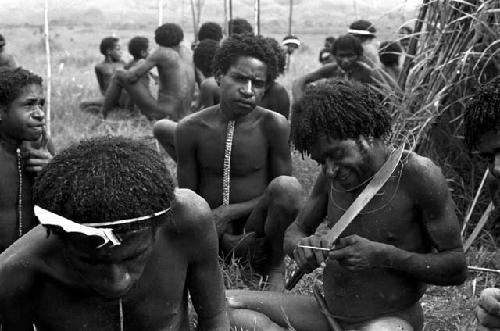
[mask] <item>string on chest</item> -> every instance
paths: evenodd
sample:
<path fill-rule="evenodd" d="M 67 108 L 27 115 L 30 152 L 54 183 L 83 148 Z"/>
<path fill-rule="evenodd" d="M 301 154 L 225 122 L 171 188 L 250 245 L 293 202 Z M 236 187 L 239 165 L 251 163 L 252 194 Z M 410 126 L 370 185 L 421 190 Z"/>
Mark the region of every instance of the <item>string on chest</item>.
<path fill-rule="evenodd" d="M 20 148 L 17 148 L 16 151 L 17 162 L 18 178 L 18 185 L 17 208 L 17 223 L 18 237 L 20 238 L 23 234 L 23 217 L 22 212 L 23 208 L 22 203 L 23 179 L 22 168 L 22 163 L 21 152 Z"/>
<path fill-rule="evenodd" d="M 223 184 L 222 201 L 223 205 L 229 205 L 230 199 L 230 172 L 231 158 L 231 154 L 233 139 L 234 135 L 235 121 L 229 121 L 227 125 L 226 132 L 225 150 L 224 154 L 223 169 Z"/>

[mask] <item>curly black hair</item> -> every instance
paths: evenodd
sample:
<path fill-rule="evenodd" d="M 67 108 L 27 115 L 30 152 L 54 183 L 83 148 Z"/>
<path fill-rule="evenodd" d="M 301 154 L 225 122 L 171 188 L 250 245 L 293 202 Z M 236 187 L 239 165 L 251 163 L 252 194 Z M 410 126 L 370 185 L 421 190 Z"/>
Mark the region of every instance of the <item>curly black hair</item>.
<path fill-rule="evenodd" d="M 402 51 L 402 47 L 398 42 L 388 41 L 383 41 L 380 45 L 379 54 L 380 62 L 387 66 L 391 66 L 398 65 L 399 61 Z"/>
<path fill-rule="evenodd" d="M 42 78 L 39 76 L 31 72 L 20 67 L 14 69 L 1 68 L 0 72 L 0 105 L 9 107 L 14 100 L 20 96 L 23 87 L 31 84 L 42 85 Z"/>
<path fill-rule="evenodd" d="M 369 86 L 352 80 L 332 79 L 307 87 L 303 98 L 296 103 L 292 107 L 290 140 L 299 152 L 308 155 L 320 135 L 326 135 L 332 138 L 341 140 L 348 139 L 357 139 L 360 135 L 376 138 L 385 138 L 391 130 L 391 118 L 385 106 L 382 96 Z"/>
<path fill-rule="evenodd" d="M 174 186 L 172 178 L 160 155 L 144 143 L 127 138 L 119 137 L 99 137 L 83 141 L 66 149 L 54 157 L 37 177 L 33 188 L 35 204 L 47 210 L 78 223 L 101 223 L 150 215 L 170 207 L 174 200 Z"/>
<path fill-rule="evenodd" d="M 198 41 L 202 41 L 206 39 L 211 39 L 216 41 L 220 41 L 223 37 L 222 27 L 217 23 L 213 22 L 206 22 L 201 25 L 201 26 L 198 31 Z"/>
<path fill-rule="evenodd" d="M 119 38 L 113 37 L 105 37 L 107 38 L 103 38 L 100 44 L 100 51 L 102 55 L 106 56 L 106 52 L 114 48 L 115 44 L 119 42 Z"/>
<path fill-rule="evenodd" d="M 213 76 L 213 62 L 214 56 L 219 46 L 218 42 L 212 39 L 205 39 L 199 42 L 194 51 L 193 56 L 193 60 L 196 67 L 202 72 L 205 77 L 209 77 Z"/>
<path fill-rule="evenodd" d="M 149 46 L 149 42 L 147 38 L 141 36 L 137 36 L 132 38 L 129 42 L 128 47 L 129 53 L 135 58 L 133 59 L 137 59 L 141 58 L 141 52 L 143 51 L 147 51 Z"/>
<path fill-rule="evenodd" d="M 359 56 L 363 55 L 363 48 L 360 40 L 352 35 L 348 34 L 346 34 L 338 37 L 333 44 L 331 49 L 332 53 L 332 54 L 336 55 L 339 50 L 351 50 L 353 51 L 355 55 L 359 55 Z"/>
<path fill-rule="evenodd" d="M 226 74 L 230 67 L 242 56 L 247 56 L 255 58 L 266 64 L 267 74 L 266 78 L 267 82 L 273 81 L 278 74 L 278 60 L 274 51 L 264 37 L 251 34 L 238 34 L 231 36 L 225 40 L 217 51 L 214 58 L 213 67 L 216 76 Z"/>
<path fill-rule="evenodd" d="M 284 50 L 276 39 L 267 36 L 266 40 L 270 45 L 274 51 L 276 55 L 278 63 L 277 64 L 277 71 L 278 75 L 283 74 L 285 70 L 286 62 L 286 54 Z M 275 78 L 273 80 L 277 78 L 275 76 Z"/>
<path fill-rule="evenodd" d="M 182 28 L 178 25 L 174 23 L 166 23 L 159 27 L 155 31 L 155 42 L 159 45 L 165 47 L 171 47 L 178 46 L 182 42 L 184 38 L 184 34 Z"/>
<path fill-rule="evenodd" d="M 478 147 L 480 136 L 490 131 L 500 131 L 500 78 L 497 78 L 479 87 L 466 105 L 466 110 L 464 116 L 464 129 L 465 143 L 470 150 Z"/>
<path fill-rule="evenodd" d="M 247 34 L 245 33 L 253 34 L 253 28 L 252 26 L 247 20 L 239 18 L 234 18 L 236 19 L 231 19 L 228 23 L 229 34 L 231 35 L 240 34 Z"/>

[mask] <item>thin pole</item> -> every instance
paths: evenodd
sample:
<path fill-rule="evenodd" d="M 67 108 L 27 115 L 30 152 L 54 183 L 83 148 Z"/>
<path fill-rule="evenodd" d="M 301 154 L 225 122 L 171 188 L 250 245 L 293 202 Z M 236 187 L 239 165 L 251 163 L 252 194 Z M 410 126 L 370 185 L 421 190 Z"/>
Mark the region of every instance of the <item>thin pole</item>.
<path fill-rule="evenodd" d="M 227 1 L 229 0 L 223 0 L 224 12 L 224 31 L 227 36 L 229 34 L 228 19 L 228 6 Z"/>
<path fill-rule="evenodd" d="M 197 43 L 198 39 L 197 32 L 196 13 L 195 4 L 194 5 L 194 0 L 191 0 L 191 7 L 192 19 L 195 39 L 195 43 Z"/>
<path fill-rule="evenodd" d="M 289 9 L 288 26 L 288 35 L 291 35 L 292 33 L 292 23 L 293 5 L 293 0 L 290 0 L 289 3 Z"/>
<path fill-rule="evenodd" d="M 163 0 L 158 0 L 158 26 L 161 26 L 163 23 Z"/>
<path fill-rule="evenodd" d="M 260 0 L 254 0 L 254 21 L 255 31 L 256 35 L 260 35 Z"/>
<path fill-rule="evenodd" d="M 356 20 L 359 19 L 359 12 L 357 4 L 357 1 L 355 0 L 353 0 L 353 4 L 355 13 Z"/>
<path fill-rule="evenodd" d="M 48 0 L 45 0 L 44 9 L 44 20 L 45 26 L 44 30 L 45 42 L 46 57 L 47 63 L 47 79 L 46 83 L 47 85 L 46 108 L 46 131 L 49 137 L 50 136 L 51 130 L 51 92 L 52 88 L 51 83 L 51 75 L 52 77 L 51 68 L 50 43 L 49 42 L 48 7 Z"/>
<path fill-rule="evenodd" d="M 233 4 L 232 0 L 229 0 L 229 20 L 230 22 L 233 18 Z M 233 31 L 229 31 L 229 34 L 233 33 L 231 32 Z"/>

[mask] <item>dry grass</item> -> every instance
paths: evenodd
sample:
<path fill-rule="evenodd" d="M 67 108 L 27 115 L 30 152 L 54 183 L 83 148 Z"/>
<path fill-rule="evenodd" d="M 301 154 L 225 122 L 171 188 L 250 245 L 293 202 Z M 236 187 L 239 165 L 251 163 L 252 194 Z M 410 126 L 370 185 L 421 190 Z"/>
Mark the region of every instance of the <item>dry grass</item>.
<path fill-rule="evenodd" d="M 460 135 L 460 125 L 455 126 L 444 132 L 448 142 L 454 146 L 454 152 L 443 155 L 433 143 L 428 130 L 440 115 L 451 114 L 451 123 L 461 123 L 460 109 L 453 108 L 456 102 L 440 98 L 451 90 L 459 95 L 455 100 L 461 101 L 465 96 L 466 89 L 456 90 L 451 88 L 465 82 L 464 75 L 478 70 L 473 66 L 483 53 L 473 53 L 470 46 L 482 27 L 478 18 L 485 13 L 476 11 L 471 19 L 454 22 L 458 13 L 445 5 L 438 11 L 431 10 L 428 19 L 432 22 L 442 21 L 441 29 L 452 31 L 441 35 L 435 29 L 422 35 L 425 41 L 421 46 L 415 67 L 410 72 L 406 89 L 393 94 L 395 109 L 396 130 L 400 133 L 411 133 L 414 138 L 421 129 L 425 134 L 417 141 L 412 141 L 421 153 L 431 156 L 442 166 L 452 188 L 459 207 L 459 212 L 463 214 L 471 201 L 478 183 L 475 178 L 476 159 L 469 157 L 464 159 L 460 141 L 454 136 Z M 97 31 L 91 28 L 71 28 L 57 27 L 53 32 L 53 85 L 52 132 L 56 148 L 61 149 L 84 138 L 105 134 L 126 136 L 147 139 L 151 138 L 151 124 L 143 118 L 127 118 L 121 115 L 116 116 L 120 121 L 102 121 L 98 117 L 81 112 L 78 107 L 80 101 L 94 99 L 99 96 L 92 66 L 99 61 L 98 46 L 101 37 L 117 32 L 122 39 L 126 40 L 135 35 L 145 35 L 152 40 L 151 32 L 127 30 L 115 31 Z M 472 330 L 474 323 L 472 311 L 478 292 L 484 287 L 498 285 L 498 280 L 490 274 L 473 273 L 465 284 L 459 287 L 430 287 L 423 300 L 426 319 L 425 330 Z M 44 50 L 41 42 L 42 36 L 36 28 L 15 28 L 1 31 L 10 43 L 7 50 L 15 54 L 19 64 L 44 76 Z M 325 35 L 302 35 L 305 46 L 294 57 L 290 70 L 278 80 L 289 89 L 294 78 L 318 67 L 317 55 Z M 262 280 L 237 261 L 233 260 L 224 266 L 224 281 L 229 288 L 261 288 Z M 500 256 L 493 252 L 496 248 L 486 232 L 478 241 L 483 248 L 471 250 L 467 255 L 471 265 L 499 268 L 492 261 L 500 261 Z M 319 169 L 313 161 L 294 152 L 292 157 L 294 174 L 309 193 Z M 304 277 L 292 293 L 311 294 L 313 278 L 320 277 L 320 272 Z M 166 161 L 175 177 L 175 164 L 166 156 Z M 465 29 L 467 35 L 465 40 L 457 37 Z M 462 70 L 459 74 L 455 72 L 457 65 L 461 65 Z M 484 206 L 484 202 L 479 202 L 478 214 Z M 466 1 L 453 1 L 463 7 Z M 467 170 L 455 169 L 458 163 Z M 288 272 L 292 271 L 293 265 L 289 262 Z M 450 118 L 446 116 L 446 123 L 450 123 Z M 451 1 L 440 1 L 439 3 L 451 3 Z M 192 40 L 189 35 L 185 40 Z M 484 171 L 482 166 L 478 172 Z"/>

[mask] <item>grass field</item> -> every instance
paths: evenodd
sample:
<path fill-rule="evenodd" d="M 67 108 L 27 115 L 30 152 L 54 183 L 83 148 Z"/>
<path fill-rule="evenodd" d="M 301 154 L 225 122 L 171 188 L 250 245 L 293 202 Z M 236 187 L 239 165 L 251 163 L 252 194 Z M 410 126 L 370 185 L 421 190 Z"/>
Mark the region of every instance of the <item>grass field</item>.
<path fill-rule="evenodd" d="M 100 39 L 107 35 L 111 35 L 114 31 L 100 31 L 89 28 L 76 27 L 72 29 L 64 27 L 55 27 L 52 31 L 52 68 L 53 72 L 52 87 L 52 118 L 51 127 L 53 139 L 57 149 L 61 149 L 84 138 L 107 134 L 150 139 L 152 125 L 145 118 L 134 118 L 104 121 L 95 116 L 80 112 L 78 106 L 81 101 L 97 98 L 99 93 L 94 74 L 93 65 L 102 59 L 97 50 Z M 475 325 L 472 311 L 479 291 L 484 287 L 498 285 L 498 278 L 489 274 L 471 273 L 466 283 L 459 287 L 430 287 L 423 301 L 426 320 L 425 330 L 473 330 Z M 38 28 L 21 27 L 1 30 L 7 41 L 7 52 L 15 54 L 18 64 L 45 77 L 46 67 L 42 36 Z M 304 48 L 295 55 L 289 71 L 278 80 L 289 89 L 294 78 L 318 67 L 317 54 L 326 35 L 303 35 Z M 319 170 L 315 162 L 294 152 L 293 157 L 293 172 L 308 192 L 311 189 L 314 179 Z M 468 255 L 469 264 L 500 269 L 500 256 L 493 252 L 492 244 L 486 239 L 480 249 L 473 249 Z M 242 286 L 240 268 L 235 264 L 224 268 L 226 283 L 232 287 Z M 125 55 L 126 41 L 136 35 L 146 35 L 152 42 L 152 32 L 121 30 L 115 32 L 122 40 L 122 46 Z M 307 276 L 293 292 L 300 293 L 310 293 L 311 288 L 310 284 L 314 276 Z M 166 157 L 166 161 L 175 176 L 175 164 Z M 186 41 L 190 42 L 193 36 L 186 36 Z M 274 36 L 281 40 L 283 36 Z"/>

